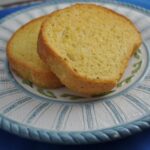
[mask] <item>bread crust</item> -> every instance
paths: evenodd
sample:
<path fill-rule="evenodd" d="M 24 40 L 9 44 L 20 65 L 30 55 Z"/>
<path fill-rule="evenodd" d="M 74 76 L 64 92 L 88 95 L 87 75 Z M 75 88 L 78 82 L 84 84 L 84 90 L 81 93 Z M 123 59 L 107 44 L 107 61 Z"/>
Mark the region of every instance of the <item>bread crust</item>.
<path fill-rule="evenodd" d="M 36 68 L 30 65 L 25 61 L 16 59 L 12 54 L 12 42 L 14 38 L 17 34 L 19 32 L 24 28 L 29 25 L 38 20 L 42 18 L 43 17 L 39 17 L 39 18 L 33 20 L 24 25 L 18 30 L 15 32 L 9 41 L 7 45 L 7 51 L 6 49 L 7 56 L 9 63 L 10 67 L 16 72 L 16 74 L 20 76 L 26 80 L 28 80 L 32 82 L 38 86 L 40 87 L 47 88 L 58 88 L 62 86 L 62 84 L 56 76 L 52 73 L 50 69 L 46 70 L 47 69 L 42 69 Z"/>
<path fill-rule="evenodd" d="M 119 77 L 116 81 L 110 80 L 93 79 L 93 80 L 86 77 L 84 77 L 79 74 L 68 65 L 67 60 L 65 60 L 55 52 L 55 51 L 50 45 L 44 35 L 45 27 L 45 21 L 43 24 L 40 31 L 38 42 L 38 51 L 39 55 L 43 61 L 48 64 L 51 68 L 51 69 L 56 75 L 64 85 L 65 85 L 72 90 L 76 92 L 88 95 L 93 95 L 102 93 L 107 92 L 111 90 L 116 86 L 117 82 L 121 77 L 125 70 L 128 64 L 130 57 L 136 52 L 137 48 L 141 45 L 142 39 L 140 33 L 130 20 L 125 17 L 124 16 L 117 13 L 112 10 L 106 8 L 92 4 L 85 4 L 83 5 L 87 5 L 87 7 L 91 7 L 91 6 L 99 9 L 99 7 L 101 7 L 101 9 L 105 9 L 107 11 L 111 12 L 112 14 L 116 14 L 124 18 L 134 27 L 137 32 L 139 36 L 134 46 L 129 52 L 128 56 L 126 57 L 122 63 L 124 64 L 123 68 L 120 68 L 120 73 Z M 53 12 L 49 17 L 53 16 L 56 13 L 63 10 L 60 10 Z M 79 7 L 83 4 L 76 4 L 75 7 Z M 67 9 L 69 8 L 64 8 Z"/>

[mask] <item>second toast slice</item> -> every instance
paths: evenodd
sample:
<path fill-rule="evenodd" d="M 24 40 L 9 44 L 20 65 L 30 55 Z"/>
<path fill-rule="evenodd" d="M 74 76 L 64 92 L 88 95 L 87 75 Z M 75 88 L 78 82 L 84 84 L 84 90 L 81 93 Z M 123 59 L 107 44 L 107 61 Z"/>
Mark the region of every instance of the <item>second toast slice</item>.
<path fill-rule="evenodd" d="M 7 47 L 7 54 L 10 67 L 19 75 L 23 78 L 32 82 L 41 87 L 48 88 L 57 88 L 62 86 L 62 85 L 58 78 L 53 74 L 48 66 L 42 61 L 38 55 L 37 50 L 37 44 L 38 36 L 42 22 L 46 19 L 47 16 L 44 16 L 33 20 L 26 24 L 15 32 L 11 39 L 9 41 Z"/>

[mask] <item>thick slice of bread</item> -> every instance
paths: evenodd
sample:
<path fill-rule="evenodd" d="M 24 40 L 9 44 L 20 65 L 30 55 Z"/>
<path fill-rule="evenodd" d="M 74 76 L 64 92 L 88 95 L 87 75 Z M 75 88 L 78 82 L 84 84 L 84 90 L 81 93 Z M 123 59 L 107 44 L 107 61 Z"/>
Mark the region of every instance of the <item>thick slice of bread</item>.
<path fill-rule="evenodd" d="M 109 91 L 116 86 L 117 83 L 121 76 L 124 72 L 129 60 L 132 55 L 141 44 L 141 35 L 131 21 L 125 17 L 109 9 L 99 6 L 92 4 L 77 4 L 70 7 L 55 12 L 50 15 L 42 25 L 40 32 L 38 43 L 38 52 L 40 56 L 51 68 L 51 69 L 57 76 L 61 81 L 65 85 L 69 88 L 77 92 L 91 95 L 105 92 Z"/>
<path fill-rule="evenodd" d="M 7 47 L 7 54 L 9 63 L 11 68 L 19 75 L 25 79 L 30 81 L 34 83 L 39 86 L 47 88 L 56 88 L 62 86 L 62 85 L 57 77 L 51 72 L 49 68 L 40 58 L 37 53 L 37 44 L 38 36 L 42 22 L 46 19 L 46 15 L 45 17 L 41 17 L 30 22 L 26 24 L 18 30 L 17 30 L 9 41 Z"/>

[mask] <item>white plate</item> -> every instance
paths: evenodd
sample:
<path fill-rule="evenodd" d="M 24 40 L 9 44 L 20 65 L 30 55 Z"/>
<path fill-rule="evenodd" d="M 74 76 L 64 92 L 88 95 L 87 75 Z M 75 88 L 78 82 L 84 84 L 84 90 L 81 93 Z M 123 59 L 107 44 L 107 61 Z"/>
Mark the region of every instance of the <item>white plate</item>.
<path fill-rule="evenodd" d="M 58 0 L 32 7 L 26 10 L 20 11 L 1 20 L 0 27 L 0 117 L 0 124 L 5 129 L 16 134 L 26 137 L 55 143 L 72 143 L 76 144 L 80 143 L 99 142 L 109 140 L 131 134 L 136 131 L 138 131 L 142 128 L 149 126 L 149 119 L 148 119 L 150 111 L 150 73 L 148 73 L 149 61 L 150 61 L 149 54 L 150 30 L 150 23 L 149 12 L 147 12 L 142 9 L 114 2 L 110 2 L 90 1 L 90 3 L 95 3 L 112 9 L 130 18 L 141 32 L 143 39 L 143 44 L 132 58 L 124 75 L 116 88 L 115 88 L 109 93 L 89 98 L 85 97 L 87 95 L 77 95 L 66 88 L 62 88 L 54 90 L 48 90 L 39 88 L 32 84 L 31 82 L 23 80 L 14 74 L 9 68 L 6 56 L 6 45 L 8 40 L 17 29 L 32 19 L 46 14 L 58 9 L 59 9 L 69 6 L 74 3 L 67 0 L 60 1 Z M 84 2 L 83 0 L 79 2 Z"/>

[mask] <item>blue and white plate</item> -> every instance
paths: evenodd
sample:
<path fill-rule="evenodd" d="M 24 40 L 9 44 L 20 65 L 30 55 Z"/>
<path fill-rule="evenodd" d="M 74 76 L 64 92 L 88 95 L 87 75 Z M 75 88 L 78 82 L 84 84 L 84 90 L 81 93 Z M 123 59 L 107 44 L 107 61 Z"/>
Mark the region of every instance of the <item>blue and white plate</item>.
<path fill-rule="evenodd" d="M 93 3 L 107 7 L 130 18 L 141 32 L 143 39 L 143 43 L 136 53 L 132 58 L 126 71 L 116 88 L 109 92 L 89 98 L 84 95 L 78 95 L 70 91 L 66 88 L 62 88 L 54 90 L 50 90 L 39 88 L 34 85 L 29 81 L 23 80 L 12 72 L 9 67 L 6 56 L 6 45 L 9 39 L 16 30 L 24 24 L 35 18 L 52 12 L 58 9 L 64 8 L 73 4 L 74 2 L 70 0 L 56 0 L 33 7 L 16 13 L 1 20 L 0 25 L 0 126 L 6 130 L 24 137 L 53 143 L 74 144 L 100 142 L 107 141 L 129 135 L 150 126 L 150 74 L 148 70 L 150 58 L 149 54 L 150 32 L 150 12 L 137 7 L 121 3 L 96 0 L 82 0 L 78 2 Z"/>

